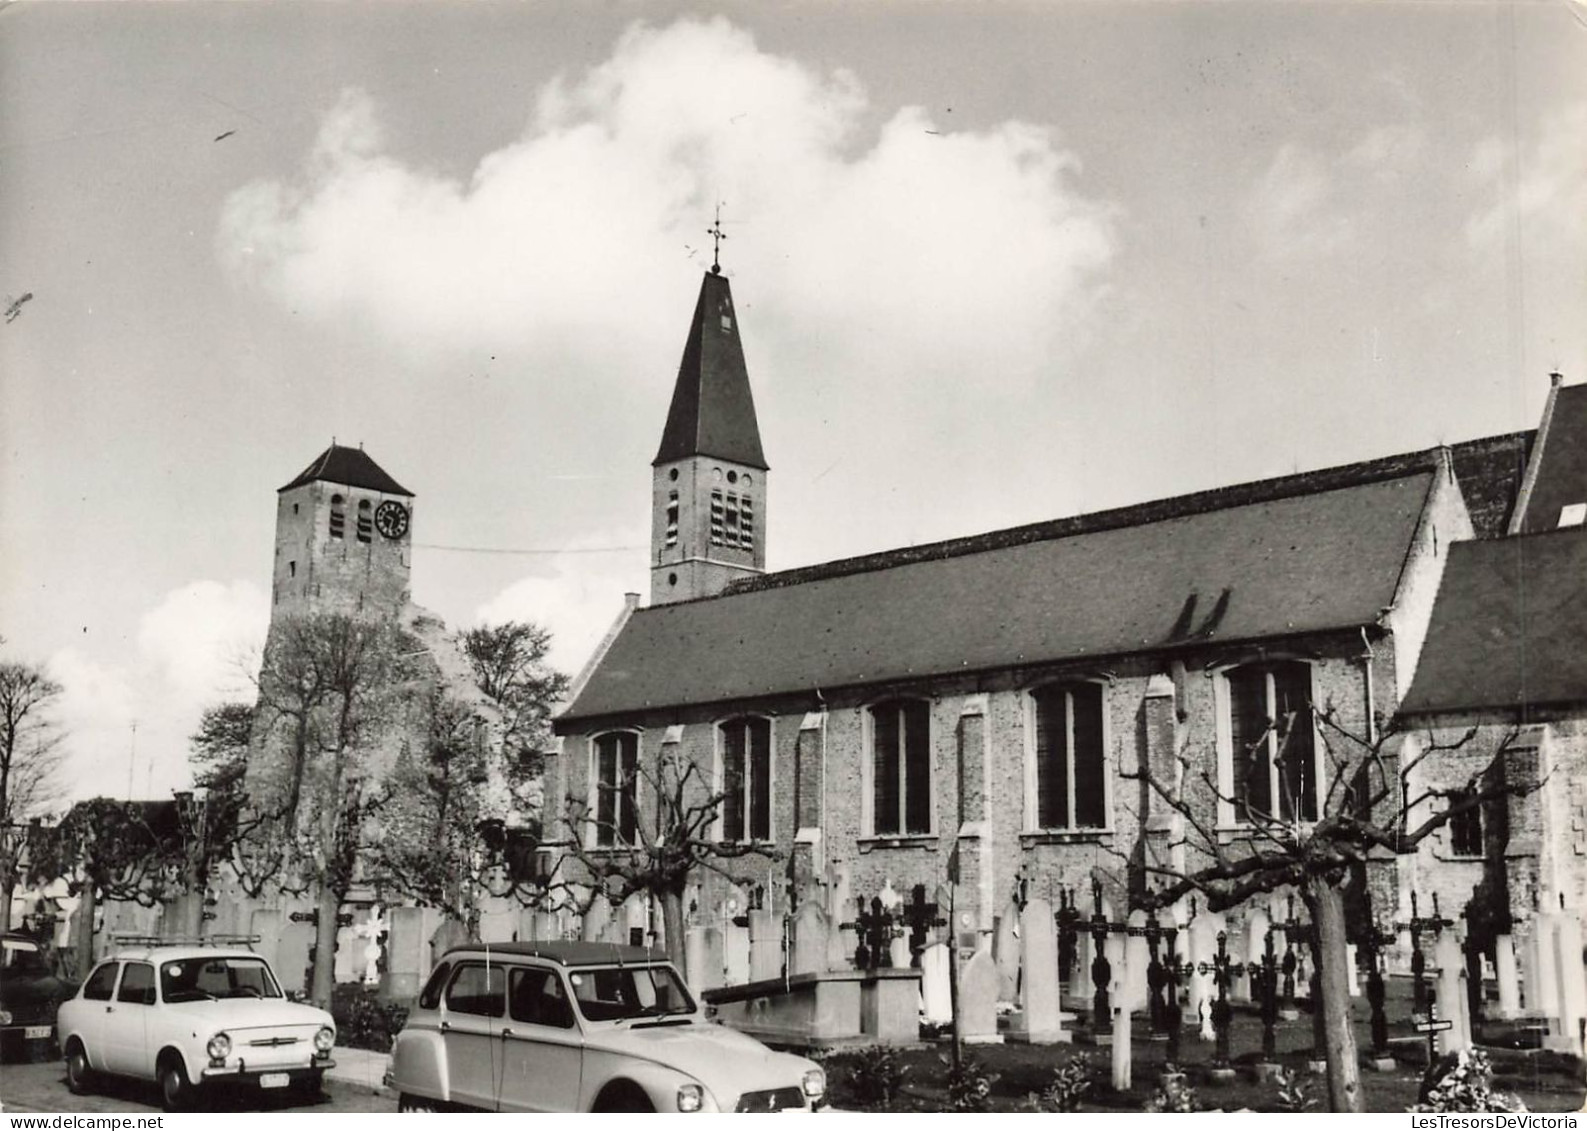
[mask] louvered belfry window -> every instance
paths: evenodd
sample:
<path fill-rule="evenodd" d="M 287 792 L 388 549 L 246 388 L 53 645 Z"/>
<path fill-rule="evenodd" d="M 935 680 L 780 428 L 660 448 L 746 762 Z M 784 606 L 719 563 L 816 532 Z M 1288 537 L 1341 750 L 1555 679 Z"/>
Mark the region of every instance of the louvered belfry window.
<path fill-rule="evenodd" d="M 723 792 L 722 839 L 728 842 L 771 840 L 770 802 L 771 787 L 770 721 L 764 718 L 750 717 L 731 721 L 722 725 Z"/>
<path fill-rule="evenodd" d="M 345 525 L 344 499 L 342 495 L 333 493 L 330 504 L 329 527 L 329 537 L 337 539 L 344 539 Z"/>
<path fill-rule="evenodd" d="M 1315 742 L 1310 693 L 1311 667 L 1299 661 L 1240 667 L 1228 673 L 1234 802 L 1236 819 L 1316 820 Z"/>
<path fill-rule="evenodd" d="M 1103 720 L 1103 687 L 1092 683 L 1044 686 L 1033 692 L 1037 804 L 1036 823 L 1042 829 L 1092 829 L 1108 827 Z"/>
<path fill-rule="evenodd" d="M 721 544 L 725 541 L 724 526 L 724 513 L 725 507 L 723 491 L 713 490 L 711 494 L 710 508 L 710 541 L 714 544 Z"/>
<path fill-rule="evenodd" d="M 928 703 L 917 700 L 896 700 L 872 707 L 872 832 L 876 835 L 923 835 L 931 832 L 931 774 Z"/>
<path fill-rule="evenodd" d="M 372 539 L 373 528 L 372 505 L 368 499 L 359 501 L 357 521 L 357 540 L 368 544 Z"/>
<path fill-rule="evenodd" d="M 669 492 L 666 514 L 665 545 L 670 548 L 676 545 L 678 541 L 679 525 L 679 500 L 678 491 Z"/>
<path fill-rule="evenodd" d="M 626 845 L 635 843 L 637 828 L 637 774 L 638 736 L 631 732 L 613 732 L 599 736 L 596 740 L 597 795 L 596 804 L 596 842 L 598 846 Z"/>

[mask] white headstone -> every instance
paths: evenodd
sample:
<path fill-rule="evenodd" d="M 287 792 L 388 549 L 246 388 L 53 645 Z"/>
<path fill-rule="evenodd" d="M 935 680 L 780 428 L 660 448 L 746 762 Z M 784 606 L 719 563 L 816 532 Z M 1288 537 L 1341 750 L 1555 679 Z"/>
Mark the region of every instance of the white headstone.
<path fill-rule="evenodd" d="M 750 982 L 775 979 L 783 975 L 783 937 L 781 916 L 769 910 L 757 910 L 749 912 Z"/>
<path fill-rule="evenodd" d="M 1131 1046 L 1131 1010 L 1116 1004 L 1113 1008 L 1112 1069 L 1112 1083 L 1115 1091 L 1127 1092 L 1131 1086 L 1132 1051 Z M 1112 991 L 1116 1001 L 1124 996 L 1123 983 L 1115 982 Z"/>
<path fill-rule="evenodd" d="M 1187 1022 L 1199 1024 L 1206 1006 L 1210 1017 L 1210 1002 L 1216 997 L 1216 982 L 1212 967 L 1217 953 L 1216 935 L 1223 927 L 1222 917 L 1204 912 L 1191 922 L 1188 932 L 1188 957 L 1193 969 L 1187 980 L 1189 1007 L 1187 1011 Z M 1200 971 L 1204 963 L 1208 972 Z"/>
<path fill-rule="evenodd" d="M 1562 914 L 1556 917 L 1555 950 L 1559 989 L 1559 1014 L 1563 1049 L 1587 1057 L 1587 1050 L 1582 1049 L 1581 1024 L 1587 1017 L 1587 969 L 1584 969 L 1581 924 L 1574 915 Z"/>
<path fill-rule="evenodd" d="M 1054 918 L 1050 905 L 1045 899 L 1036 898 L 1027 902 L 1022 914 L 1020 931 L 1024 961 L 1021 973 L 1020 1005 L 1023 1037 L 1033 1044 L 1059 1043 L 1067 1038 L 1062 1029 L 1057 966 L 1057 947 Z"/>
<path fill-rule="evenodd" d="M 1556 943 L 1558 916 L 1551 913 L 1541 913 L 1534 916 L 1532 933 L 1528 942 L 1533 954 L 1532 980 L 1526 986 L 1528 1011 L 1557 1021 L 1560 1001 L 1558 958 Z"/>
<path fill-rule="evenodd" d="M 1018 999 L 1018 989 L 1020 962 L 1019 907 L 1011 901 L 998 919 L 995 927 L 993 953 L 999 976 L 999 1001 L 1013 1002 Z"/>
<path fill-rule="evenodd" d="M 1445 931 L 1437 939 L 1434 952 L 1434 962 L 1437 968 L 1437 1012 L 1439 1019 L 1452 1022 L 1452 1027 L 1439 1033 L 1439 1047 L 1442 1054 L 1457 1052 L 1470 1047 L 1462 1017 L 1466 1008 L 1464 981 L 1460 976 L 1465 966 L 1460 944 L 1452 932 Z"/>
<path fill-rule="evenodd" d="M 751 981 L 750 935 L 748 928 L 728 921 L 723 928 L 723 938 L 726 985 L 742 985 Z"/>
<path fill-rule="evenodd" d="M 1518 970 L 1513 936 L 1505 934 L 1497 936 L 1495 943 L 1495 974 L 1498 990 L 1498 1014 L 1501 1019 L 1513 1019 L 1518 1015 L 1520 1008 Z"/>
<path fill-rule="evenodd" d="M 951 958 L 949 948 L 944 943 L 934 943 L 921 951 L 921 990 L 922 1012 L 927 1023 L 935 1025 L 946 1025 L 952 1021 L 952 1010 L 949 963 Z"/>
<path fill-rule="evenodd" d="M 1266 912 L 1260 909 L 1253 909 L 1247 919 L 1246 942 L 1243 966 L 1261 963 L 1265 953 L 1270 921 Z M 1236 976 L 1233 991 L 1246 1000 L 1256 1000 L 1256 980 L 1247 972 L 1243 971 Z M 1276 958 L 1279 952 L 1275 949 Z"/>
<path fill-rule="evenodd" d="M 961 967 L 959 982 L 960 1036 L 966 1043 L 995 1043 L 1000 1040 L 997 1030 L 997 1007 L 999 979 L 997 965 L 989 949 L 984 945 Z"/>
<path fill-rule="evenodd" d="M 827 916 L 820 903 L 808 899 L 797 910 L 790 925 L 793 937 L 789 974 L 821 973 L 828 969 L 830 937 Z"/>

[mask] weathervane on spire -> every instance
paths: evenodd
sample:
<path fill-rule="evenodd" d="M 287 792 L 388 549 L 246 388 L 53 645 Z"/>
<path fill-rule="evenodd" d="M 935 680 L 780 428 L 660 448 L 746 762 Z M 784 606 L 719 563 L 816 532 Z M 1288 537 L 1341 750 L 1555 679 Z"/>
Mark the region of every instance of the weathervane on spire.
<path fill-rule="evenodd" d="M 721 241 L 727 238 L 720 226 L 720 203 L 717 204 L 715 214 L 715 221 L 712 228 L 707 230 L 707 234 L 713 235 L 714 244 L 713 249 L 713 264 L 711 268 L 711 273 L 716 276 L 721 274 L 719 259 L 720 245 Z"/>

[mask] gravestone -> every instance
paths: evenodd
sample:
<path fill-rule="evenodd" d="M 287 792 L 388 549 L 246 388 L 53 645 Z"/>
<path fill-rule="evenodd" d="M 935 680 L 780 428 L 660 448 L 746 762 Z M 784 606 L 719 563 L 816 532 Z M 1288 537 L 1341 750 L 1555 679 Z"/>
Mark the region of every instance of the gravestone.
<path fill-rule="evenodd" d="M 774 980 L 783 976 L 783 937 L 781 916 L 769 910 L 754 910 L 749 913 L 749 925 L 750 981 Z"/>
<path fill-rule="evenodd" d="M 1021 953 L 1021 942 L 1019 934 L 1019 906 L 1011 901 L 1005 908 L 995 925 L 993 953 L 999 976 L 999 1001 L 1014 1002 L 1018 1000 Z"/>
<path fill-rule="evenodd" d="M 1266 941 L 1271 921 L 1266 912 L 1260 908 L 1251 910 L 1247 919 L 1246 942 L 1242 967 L 1235 980 L 1236 989 L 1230 991 L 1247 1001 L 1255 1001 L 1257 997 L 1257 980 L 1250 975 L 1249 967 L 1262 961 L 1266 948 Z M 1275 954 L 1279 952 L 1275 939 Z"/>
<path fill-rule="evenodd" d="M 827 971 L 831 939 L 827 916 L 820 904 L 814 900 L 807 900 L 799 907 L 790 924 L 793 937 L 789 974 L 821 973 Z"/>
<path fill-rule="evenodd" d="M 1210 1006 L 1216 995 L 1216 982 L 1212 966 L 1217 954 L 1216 936 L 1224 927 L 1222 916 L 1204 913 L 1191 922 L 1188 931 L 1188 958 L 1193 970 L 1187 978 L 1188 994 L 1187 1023 L 1201 1026 L 1204 1034 L 1207 1030 L 1203 1021 L 1204 1017 L 1210 1020 Z M 1203 963 L 1208 969 L 1202 973 Z"/>
<path fill-rule="evenodd" d="M 953 1020 L 949 966 L 951 955 L 947 945 L 939 942 L 931 944 L 921 952 L 921 993 L 922 1012 L 927 1023 L 934 1025 L 947 1025 Z"/>
<path fill-rule="evenodd" d="M 610 903 L 604 895 L 597 892 L 584 914 L 580 929 L 582 941 L 591 942 L 606 941 L 612 919 L 612 911 Z"/>
<path fill-rule="evenodd" d="M 1437 982 L 1437 1014 L 1439 1019 L 1452 1021 L 1451 1027 L 1439 1033 L 1439 1049 L 1443 1056 L 1469 1048 L 1468 1028 L 1463 1021 L 1466 1004 L 1465 986 L 1461 977 L 1465 970 L 1464 958 L 1459 942 L 1453 932 L 1446 930 L 1437 937 L 1434 950 L 1434 961 L 1438 969 Z"/>
<path fill-rule="evenodd" d="M 1075 941 L 1075 958 L 1066 990 L 1070 997 L 1078 1001 L 1089 1002 L 1093 994 L 1094 987 L 1091 976 L 1091 968 L 1095 957 L 1094 940 L 1082 921 L 1077 930 Z"/>
<path fill-rule="evenodd" d="M 1583 963 L 1582 933 L 1579 920 L 1572 914 L 1556 915 L 1555 932 L 1555 954 L 1558 973 L 1560 1034 L 1559 1050 L 1587 1056 L 1582 1046 L 1582 1023 L 1587 1020 L 1587 972 Z"/>
<path fill-rule="evenodd" d="M 386 969 L 381 980 L 381 995 L 389 999 L 399 999 L 413 996 L 418 993 L 426 973 L 425 950 L 426 939 L 422 929 L 422 909 L 411 907 L 395 907 L 388 914 Z"/>
<path fill-rule="evenodd" d="M 1145 930 L 1147 917 L 1144 911 L 1136 910 L 1130 913 L 1127 920 L 1131 933 L 1126 936 L 1125 949 L 1125 977 L 1123 983 L 1124 1003 L 1132 1013 L 1146 1010 L 1148 1003 L 1148 986 L 1149 946 L 1144 934 L 1134 933 Z"/>
<path fill-rule="evenodd" d="M 1498 1014 L 1501 1019 L 1514 1019 L 1520 1013 L 1520 990 L 1514 939 L 1511 934 L 1498 935 L 1495 941 L 1495 975 L 1498 991 Z"/>
<path fill-rule="evenodd" d="M 1128 1092 L 1132 1083 L 1132 1064 L 1131 1009 L 1116 1005 L 1113 1010 L 1113 1040 L 1111 1048 L 1112 1085 L 1116 1092 Z M 1124 985 L 1116 981 L 1112 988 L 1113 1001 L 1120 1001 L 1124 996 Z"/>
<path fill-rule="evenodd" d="M 729 921 L 722 929 L 725 970 L 725 985 L 742 985 L 751 981 L 751 973 L 750 936 L 748 928 Z"/>
<path fill-rule="evenodd" d="M 1021 972 L 1019 1014 L 1011 1020 L 1010 1038 L 1034 1044 L 1053 1044 L 1067 1041 L 1071 1037 L 1062 1030 L 1057 965 L 1057 946 L 1053 913 L 1047 900 L 1036 898 L 1028 901 L 1021 916 L 1020 933 L 1024 960 Z"/>
<path fill-rule="evenodd" d="M 848 921 L 850 910 L 854 905 L 850 869 L 846 863 L 839 862 L 828 870 L 830 876 L 827 892 L 826 920 L 829 926 L 829 938 L 826 965 L 829 970 L 847 970 L 858 945 L 858 937 L 852 929 L 837 926 Z"/>
<path fill-rule="evenodd" d="M 1358 978 L 1357 945 L 1349 942 L 1346 946 L 1346 969 L 1348 990 L 1351 997 L 1357 997 L 1361 995 L 1361 991 Z"/>
<path fill-rule="evenodd" d="M 363 939 L 359 938 L 354 927 L 338 925 L 335 936 L 336 944 L 333 966 L 333 976 L 336 983 L 341 984 L 362 980 L 362 963 Z"/>
<path fill-rule="evenodd" d="M 983 944 L 961 968 L 959 986 L 960 1036 L 966 1043 L 977 1044 L 1000 1043 L 1002 1039 L 997 1030 L 997 1008 L 999 981 L 997 965 L 988 947 Z"/>

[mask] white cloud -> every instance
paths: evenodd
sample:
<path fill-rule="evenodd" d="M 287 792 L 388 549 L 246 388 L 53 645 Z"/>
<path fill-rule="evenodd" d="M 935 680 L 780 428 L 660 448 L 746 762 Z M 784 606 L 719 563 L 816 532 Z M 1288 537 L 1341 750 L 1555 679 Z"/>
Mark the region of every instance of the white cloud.
<path fill-rule="evenodd" d="M 1307 257 L 1327 255 L 1339 248 L 1349 238 L 1349 219 L 1340 212 L 1337 173 L 1320 153 L 1294 143 L 1285 143 L 1253 190 L 1248 204 L 1250 220 L 1263 249 L 1270 255 Z"/>
<path fill-rule="evenodd" d="M 228 200 L 219 236 L 222 255 L 243 275 L 304 314 L 358 324 L 403 349 L 514 348 L 538 353 L 545 363 L 576 356 L 582 374 L 633 374 L 676 350 L 676 325 L 647 325 L 643 316 L 670 287 L 688 246 L 701 268 L 709 264 L 708 220 L 717 201 L 726 201 L 729 267 L 754 277 L 757 325 L 768 335 L 822 326 L 821 358 L 887 387 L 902 387 L 945 359 L 992 361 L 984 375 L 1020 388 L 1072 345 L 1115 248 L 1112 209 L 1075 191 L 1078 163 L 1045 127 L 1010 121 L 981 132 L 951 131 L 917 107 L 875 109 L 853 75 L 824 73 L 758 49 L 750 35 L 720 20 L 630 29 L 605 64 L 543 87 L 523 138 L 483 158 L 466 184 L 384 156 L 374 109 L 365 95 L 350 91 L 325 121 L 315 150 L 295 179 L 247 185 Z M 882 365 L 873 364 L 877 329 L 885 327 L 890 348 Z M 613 341 L 612 312 L 624 312 L 630 331 Z M 549 380 L 562 370 L 547 364 L 527 368 Z M 603 351 L 618 355 L 620 364 L 590 364 Z"/>
<path fill-rule="evenodd" d="M 544 568 L 509 585 L 476 611 L 477 623 L 491 625 L 511 621 L 529 621 L 547 628 L 552 632 L 551 666 L 576 677 L 620 612 L 624 592 L 638 592 L 648 601 L 648 578 L 642 556 L 601 552 L 604 546 L 639 544 L 648 536 L 648 531 L 637 529 L 579 539 L 564 552 L 549 559 Z"/>
<path fill-rule="evenodd" d="M 1587 102 L 1553 111 L 1542 123 L 1535 140 L 1487 138 L 1474 148 L 1468 167 L 1474 179 L 1498 198 L 1495 203 L 1474 213 L 1466 224 L 1466 236 L 1472 246 L 1481 249 L 1494 245 L 1514 222 L 1524 237 L 1547 244 L 1566 239 L 1575 247 L 1587 239 L 1587 145 Z M 1515 148 L 1513 175 L 1506 176 L 1511 149 Z"/>
<path fill-rule="evenodd" d="M 67 757 L 66 788 L 71 799 L 103 795 L 163 796 L 188 784 L 188 742 L 205 707 L 221 701 L 248 698 L 251 694 L 243 664 L 261 646 L 268 621 L 268 598 L 252 583 L 200 580 L 171 591 L 139 619 L 137 659 L 129 665 L 105 665 L 71 647 L 50 657 L 48 671 L 63 686 L 59 714 Z"/>

